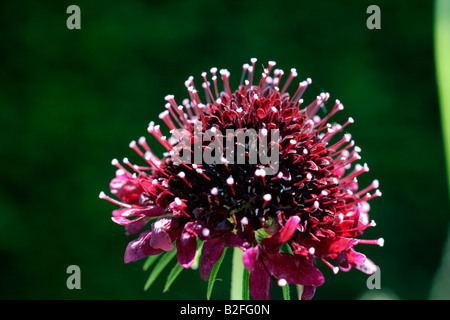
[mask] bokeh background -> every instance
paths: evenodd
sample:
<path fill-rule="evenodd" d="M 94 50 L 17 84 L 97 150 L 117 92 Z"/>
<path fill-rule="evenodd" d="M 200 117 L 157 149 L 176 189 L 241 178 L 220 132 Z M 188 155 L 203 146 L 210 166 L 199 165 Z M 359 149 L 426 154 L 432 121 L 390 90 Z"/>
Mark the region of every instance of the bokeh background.
<path fill-rule="evenodd" d="M 366 238 L 385 238 L 385 247 L 366 246 L 361 248 L 381 269 L 381 290 L 367 290 L 367 275 L 355 270 L 335 275 L 319 261 L 327 282 L 318 290 L 314 299 L 360 299 L 382 297 L 401 299 L 428 299 L 436 271 L 440 265 L 449 221 L 448 195 L 433 54 L 433 1 L 380 0 L 336 1 L 179 1 L 32 1 L 1 1 L 0 43 L 0 299 L 206 299 L 206 285 L 195 270 L 183 271 L 168 293 L 161 293 L 167 272 L 146 292 L 142 289 L 149 273 L 142 270 L 143 261 L 124 265 L 123 254 L 128 241 L 123 229 L 109 220 L 114 205 L 97 197 L 100 191 L 108 191 L 109 182 L 115 173 L 110 159 L 127 157 L 137 161 L 128 143 L 146 134 L 147 125 L 163 111 L 165 94 L 174 94 L 179 101 L 188 96 L 183 83 L 191 74 L 199 81 L 201 72 L 217 67 L 230 69 L 232 86 L 238 85 L 242 65 L 256 56 L 259 66 L 273 60 L 286 71 L 293 67 L 297 68 L 300 80 L 310 77 L 313 81 L 304 98 L 310 100 L 324 90 L 343 102 L 345 109 L 334 118 L 339 122 L 351 116 L 356 120 L 349 130 L 371 170 L 359 179 L 363 186 L 378 178 L 383 196 L 371 201 L 371 216 L 378 224 L 365 233 Z M 228 253 L 220 270 L 212 299 L 228 299 L 231 257 Z M 366 8 L 373 3 L 381 8 L 381 30 L 368 30 Z M 81 10 L 81 30 L 67 30 L 67 6 L 77 4 Z M 67 290 L 68 265 L 78 265 L 81 270 L 81 290 Z M 281 296 L 275 287 L 275 297 Z"/>

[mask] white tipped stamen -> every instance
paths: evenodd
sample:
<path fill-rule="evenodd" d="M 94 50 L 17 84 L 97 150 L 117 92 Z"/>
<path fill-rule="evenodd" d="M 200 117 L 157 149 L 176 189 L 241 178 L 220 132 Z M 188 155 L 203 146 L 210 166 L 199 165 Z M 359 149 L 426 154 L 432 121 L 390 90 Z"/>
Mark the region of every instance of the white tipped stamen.
<path fill-rule="evenodd" d="M 265 128 L 262 128 L 260 132 L 264 137 L 267 136 L 268 132 L 269 131 Z"/>
<path fill-rule="evenodd" d="M 314 205 L 313 205 L 315 209 L 318 209 L 320 205 L 321 204 L 317 201 L 314 201 Z"/>
<path fill-rule="evenodd" d="M 210 233 L 210 230 L 207 228 L 203 228 L 202 230 L 202 234 L 204 237 L 208 237 Z"/>
<path fill-rule="evenodd" d="M 279 279 L 277 282 L 277 284 L 281 287 L 283 287 L 287 285 L 287 281 L 284 279 Z"/>
<path fill-rule="evenodd" d="M 226 183 L 229 185 L 233 195 L 235 195 L 235 191 L 233 186 L 234 182 L 234 180 L 232 176 L 231 175 L 228 179 L 227 177 Z"/>
<path fill-rule="evenodd" d="M 379 182 L 377 179 L 372 182 L 372 187 L 374 188 L 378 188 L 379 186 Z"/>

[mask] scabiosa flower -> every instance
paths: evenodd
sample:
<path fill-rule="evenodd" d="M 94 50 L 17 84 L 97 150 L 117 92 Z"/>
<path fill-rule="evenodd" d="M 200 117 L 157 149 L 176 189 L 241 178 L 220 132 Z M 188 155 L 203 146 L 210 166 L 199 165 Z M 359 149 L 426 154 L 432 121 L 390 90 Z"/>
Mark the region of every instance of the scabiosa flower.
<path fill-rule="evenodd" d="M 125 263 L 174 249 L 179 263 L 184 268 L 191 268 L 201 242 L 200 276 L 207 281 L 212 269 L 227 246 L 243 249 L 243 263 L 249 272 L 249 288 L 253 299 L 269 299 L 272 278 L 281 286 L 288 283 L 303 285 L 302 299 L 312 299 L 316 288 L 324 283 L 324 278 L 315 263 L 330 267 L 335 273 L 339 270 L 348 271 L 353 267 L 369 274 L 376 271 L 376 265 L 363 254 L 354 250 L 357 244 L 383 244 L 383 239 L 367 240 L 357 238 L 368 228 L 376 225 L 368 216 L 369 206 L 367 201 L 380 195 L 377 181 L 359 191 L 357 176 L 369 170 L 367 164 L 354 164 L 360 159 L 359 150 L 348 133 L 335 139 L 354 120 L 350 118 L 342 125 L 329 123 L 329 119 L 344 107 L 337 99 L 329 113 L 322 117 L 318 114 L 329 98 L 329 93 L 322 93 L 307 106 L 301 97 L 312 79 L 301 81 L 293 95 L 286 91 L 298 72 L 293 68 L 282 85 L 284 71 L 274 68 L 275 62 L 269 62 L 258 83 L 253 81 L 256 59 L 251 59 L 251 64 L 244 64 L 240 84 L 237 90 L 232 92 L 229 85 L 230 73 L 224 69 L 219 71 L 224 90 L 219 90 L 217 68 L 212 68 L 210 82 L 206 73 L 202 73 L 204 94 L 203 101 L 191 77 L 185 82 L 189 95 L 180 106 L 172 95 L 166 96 L 166 109 L 159 117 L 168 127 L 173 137 L 168 138 L 161 133 L 160 126 L 151 121 L 148 130 L 167 151 L 161 159 L 153 154 L 144 136 L 130 143 L 130 147 L 143 159 L 144 166 L 134 165 L 126 158 L 121 163 L 115 158 L 112 163 L 118 169 L 109 189 L 116 198 L 111 198 L 102 192 L 99 196 L 120 206 L 113 213 L 112 221 L 125 227 L 128 235 L 142 233 L 128 244 L 125 253 Z M 260 154 L 276 156 L 263 164 L 249 161 L 256 144 L 238 137 L 250 130 L 258 131 L 257 142 L 266 139 L 271 149 L 260 150 Z M 191 145 L 198 145 L 197 151 L 214 153 L 220 161 L 185 161 L 180 158 L 191 160 L 194 152 Z M 237 132 L 225 146 L 220 137 L 229 137 L 227 132 Z M 276 129 L 275 139 L 268 141 L 269 133 Z M 221 152 L 231 148 L 235 150 L 225 157 Z"/>

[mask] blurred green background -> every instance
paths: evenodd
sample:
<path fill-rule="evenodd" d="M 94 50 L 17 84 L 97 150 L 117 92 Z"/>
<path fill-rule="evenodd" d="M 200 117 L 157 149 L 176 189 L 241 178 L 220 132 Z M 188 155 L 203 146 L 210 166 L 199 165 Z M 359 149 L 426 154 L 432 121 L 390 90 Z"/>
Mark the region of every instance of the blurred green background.
<path fill-rule="evenodd" d="M 311 101 L 324 90 L 343 102 L 345 109 L 334 118 L 341 122 L 351 116 L 356 121 L 349 129 L 371 170 L 359 179 L 363 187 L 378 178 L 383 196 L 371 201 L 371 217 L 378 225 L 365 233 L 365 238 L 385 238 L 385 247 L 359 246 L 381 269 L 381 290 L 366 289 L 367 275 L 355 270 L 335 275 L 323 263 L 317 262 L 327 281 L 317 291 L 315 299 L 359 299 L 375 293 L 398 299 L 428 299 L 434 274 L 440 265 L 449 219 L 448 195 L 433 54 L 433 1 L 265 1 L 58 1 L 2 1 L 0 25 L 0 160 L 0 299 L 205 299 L 206 285 L 195 270 L 183 271 L 168 293 L 162 293 L 166 273 L 148 292 L 142 290 L 149 273 L 142 271 L 143 261 L 124 265 L 123 254 L 128 241 L 122 228 L 109 220 L 115 205 L 97 198 L 100 191 L 107 191 L 115 170 L 110 163 L 112 158 L 137 160 L 127 143 L 147 134 L 146 127 L 164 109 L 164 95 L 174 94 L 179 102 L 188 96 L 183 83 L 191 75 L 200 80 L 200 73 L 214 67 L 230 69 L 232 88 L 238 85 L 242 64 L 257 56 L 259 66 L 273 60 L 286 71 L 296 67 L 301 81 L 310 76 L 313 81 L 304 98 Z M 231 250 L 220 270 L 212 299 L 228 299 Z M 77 4 L 81 10 L 81 31 L 66 28 L 67 6 Z M 366 8 L 373 3 L 381 8 L 381 30 L 368 30 Z M 81 268 L 81 290 L 67 290 L 67 267 L 74 264 Z M 281 298 L 281 290 L 275 287 L 274 295 Z"/>

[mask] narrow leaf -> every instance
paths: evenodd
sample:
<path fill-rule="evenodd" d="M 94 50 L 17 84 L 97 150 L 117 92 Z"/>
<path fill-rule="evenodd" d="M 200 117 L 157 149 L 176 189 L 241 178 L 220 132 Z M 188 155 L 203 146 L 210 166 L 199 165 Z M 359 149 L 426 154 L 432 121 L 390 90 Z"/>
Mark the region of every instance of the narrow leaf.
<path fill-rule="evenodd" d="M 148 257 L 145 262 L 143 266 L 143 270 L 146 271 L 149 269 L 160 256 L 160 254 L 156 254 L 158 255 L 153 255 Z"/>
<path fill-rule="evenodd" d="M 231 293 L 230 291 L 231 300 L 242 300 L 242 286 L 243 272 L 245 268 L 242 259 L 243 255 L 243 251 L 239 247 L 235 247 L 233 250 L 232 266 L 231 283 Z"/>
<path fill-rule="evenodd" d="M 250 300 L 249 285 L 249 272 L 247 268 L 244 268 L 242 282 L 242 300 Z"/>
<path fill-rule="evenodd" d="M 290 300 L 290 297 L 289 284 L 287 284 L 282 287 L 283 297 L 284 300 Z"/>
<path fill-rule="evenodd" d="M 207 300 L 210 300 L 211 295 L 215 280 L 219 269 L 221 265 L 225 255 L 226 251 L 227 248 L 225 247 L 223 251 L 222 255 L 216 263 L 211 271 L 210 277 L 208 282 L 207 291 Z"/>
<path fill-rule="evenodd" d="M 174 247 L 174 249 L 170 251 L 165 253 L 157 263 L 151 272 L 149 277 L 146 283 L 145 284 L 144 289 L 145 291 L 151 286 L 158 276 L 170 261 L 175 257 L 176 253 L 176 249 Z"/>
<path fill-rule="evenodd" d="M 163 292 L 167 292 L 171 285 L 181 272 L 184 268 L 178 263 L 175 264 L 175 265 L 168 276 Z"/>
<path fill-rule="evenodd" d="M 191 269 L 195 270 L 198 269 L 199 263 L 201 257 L 201 253 L 203 246 L 203 242 L 201 242 L 197 237 L 197 252 L 195 257 L 194 262 L 191 266 Z"/>

